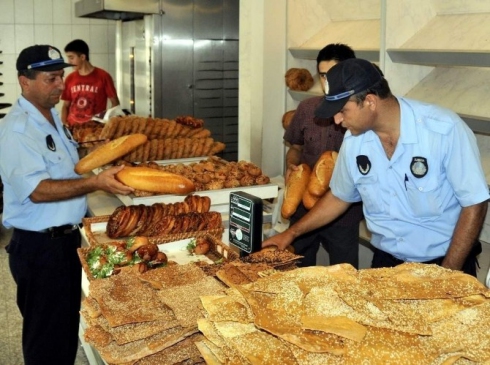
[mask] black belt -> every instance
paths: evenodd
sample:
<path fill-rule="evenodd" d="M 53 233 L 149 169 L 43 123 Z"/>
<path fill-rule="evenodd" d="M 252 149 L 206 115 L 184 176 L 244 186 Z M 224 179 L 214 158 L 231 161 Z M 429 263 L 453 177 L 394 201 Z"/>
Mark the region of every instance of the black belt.
<path fill-rule="evenodd" d="M 378 249 L 377 250 L 381 253 L 388 257 L 395 265 L 398 265 L 403 263 L 408 262 L 400 259 L 392 255 L 385 251 Z M 444 258 L 444 255 L 443 257 L 439 257 L 431 260 L 421 262 L 419 263 L 428 264 L 436 264 L 440 265 L 442 262 Z"/>
<path fill-rule="evenodd" d="M 71 234 L 76 230 L 78 229 L 78 225 L 74 225 L 68 224 L 66 225 L 58 226 L 54 227 L 50 227 L 46 229 L 38 231 L 32 231 L 15 228 L 15 230 L 19 232 L 20 233 L 37 234 L 48 235 L 52 238 L 62 237 L 63 236 Z"/>

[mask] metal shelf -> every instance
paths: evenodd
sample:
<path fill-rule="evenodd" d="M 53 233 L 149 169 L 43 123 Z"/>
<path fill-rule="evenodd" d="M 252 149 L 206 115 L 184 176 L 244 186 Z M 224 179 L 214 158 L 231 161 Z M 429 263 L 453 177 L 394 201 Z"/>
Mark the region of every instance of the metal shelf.
<path fill-rule="evenodd" d="M 490 118 L 481 116 L 476 116 L 463 114 L 459 114 L 459 115 L 467 124 L 473 132 L 481 134 L 490 135 Z"/>
<path fill-rule="evenodd" d="M 388 49 L 387 51 L 392 61 L 396 63 L 413 64 L 431 66 L 449 66 L 482 67 L 490 67 L 490 52 L 486 51 L 456 50 L 435 50 L 413 49 Z"/>
<path fill-rule="evenodd" d="M 290 47 L 289 50 L 292 56 L 299 59 L 316 60 L 318 54 L 321 48 L 310 48 L 294 47 Z M 380 56 L 379 57 L 380 51 L 379 49 L 355 49 L 356 57 L 366 59 L 372 62 L 379 62 Z"/>

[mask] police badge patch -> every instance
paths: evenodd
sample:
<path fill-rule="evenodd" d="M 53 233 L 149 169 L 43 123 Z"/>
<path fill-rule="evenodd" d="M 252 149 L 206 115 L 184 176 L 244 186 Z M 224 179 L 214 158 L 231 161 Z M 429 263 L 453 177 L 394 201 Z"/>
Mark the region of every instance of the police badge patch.
<path fill-rule="evenodd" d="M 46 144 L 48 149 L 54 152 L 55 150 L 56 152 L 56 146 L 52 136 L 51 135 L 47 135 L 46 138 Z"/>
<path fill-rule="evenodd" d="M 417 156 L 412 158 L 412 161 L 410 165 L 410 169 L 413 175 L 417 178 L 421 178 L 425 176 L 428 171 L 428 167 L 427 158 Z"/>
<path fill-rule="evenodd" d="M 362 175 L 367 175 L 369 172 L 371 168 L 371 163 L 367 155 L 358 155 L 356 158 L 357 164 L 359 171 Z"/>
<path fill-rule="evenodd" d="M 67 125 L 63 125 L 63 130 L 65 134 L 66 137 L 70 140 L 74 139 L 73 138 L 71 133 L 67 127 L 65 126 Z"/>

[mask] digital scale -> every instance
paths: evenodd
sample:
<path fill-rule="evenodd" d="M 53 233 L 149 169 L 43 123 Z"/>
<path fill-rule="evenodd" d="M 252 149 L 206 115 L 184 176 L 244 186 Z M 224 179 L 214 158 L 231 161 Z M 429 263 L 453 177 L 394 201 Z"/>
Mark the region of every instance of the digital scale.
<path fill-rule="evenodd" d="M 262 242 L 263 207 L 262 199 L 241 191 L 230 193 L 229 222 L 229 243 L 240 249 L 240 256 L 245 256 L 253 252 L 260 251 Z"/>

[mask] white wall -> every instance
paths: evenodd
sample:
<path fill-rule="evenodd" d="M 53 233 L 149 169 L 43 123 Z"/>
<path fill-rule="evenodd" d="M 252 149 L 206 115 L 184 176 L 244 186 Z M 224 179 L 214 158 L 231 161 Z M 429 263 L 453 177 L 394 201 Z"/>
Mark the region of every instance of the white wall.
<path fill-rule="evenodd" d="M 14 103 L 20 94 L 20 89 L 18 85 L 15 64 L 18 55 L 22 49 L 35 44 L 49 44 L 59 48 L 62 53 L 66 44 L 75 39 L 82 39 L 87 42 L 90 48 L 90 60 L 92 64 L 106 70 L 115 78 L 115 22 L 107 20 L 77 18 L 74 14 L 74 4 L 77 0 L 0 0 L 0 59 L 3 63 L 0 67 L 0 81 L 4 83 L 0 88 L 0 93 L 5 93 L 5 97 L 0 97 L 0 103 Z M 1 109 L 0 113 L 5 113 L 10 109 Z M 69 73 L 72 69 L 67 68 L 65 72 Z"/>
<path fill-rule="evenodd" d="M 240 38 L 239 63 L 240 67 L 239 92 L 239 159 L 251 161 L 259 165 L 268 176 L 276 176 L 281 174 L 284 162 L 283 133 L 281 122 L 285 107 L 285 94 L 286 90 L 284 76 L 286 69 L 286 29 L 286 0 L 241 0 L 240 5 Z M 267 17 L 266 14 L 275 14 Z"/>

